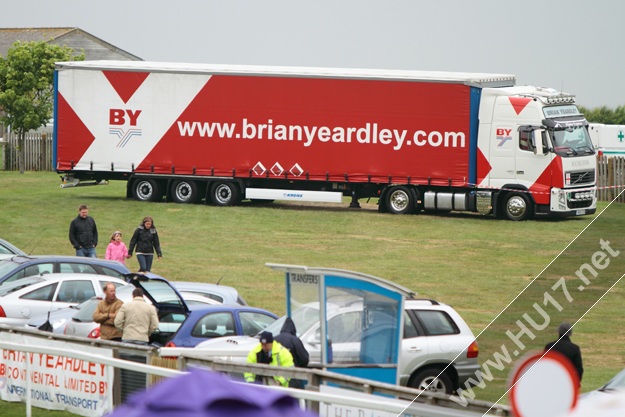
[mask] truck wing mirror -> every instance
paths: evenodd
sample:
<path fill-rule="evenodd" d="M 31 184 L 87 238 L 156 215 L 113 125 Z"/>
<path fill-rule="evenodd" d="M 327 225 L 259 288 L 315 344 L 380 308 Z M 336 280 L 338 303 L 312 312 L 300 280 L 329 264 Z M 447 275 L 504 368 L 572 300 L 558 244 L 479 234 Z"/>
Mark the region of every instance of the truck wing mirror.
<path fill-rule="evenodd" d="M 542 123 L 546 128 L 550 128 L 552 129 L 556 127 L 557 123 L 550 119 L 544 119 L 543 118 Z"/>
<path fill-rule="evenodd" d="M 534 145 L 534 154 L 539 155 L 545 155 L 549 152 L 545 152 L 545 145 L 548 145 L 547 139 L 547 135 L 545 130 L 539 130 L 535 132 L 541 134 L 536 134 L 532 136 L 532 141 Z"/>

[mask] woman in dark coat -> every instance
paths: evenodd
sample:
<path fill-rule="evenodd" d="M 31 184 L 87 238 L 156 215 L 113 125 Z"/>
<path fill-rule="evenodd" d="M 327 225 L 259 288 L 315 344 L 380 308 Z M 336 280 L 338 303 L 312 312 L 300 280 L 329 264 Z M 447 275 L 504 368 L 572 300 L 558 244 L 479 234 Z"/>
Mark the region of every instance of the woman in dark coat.
<path fill-rule="evenodd" d="M 128 255 L 131 257 L 136 245 L 137 260 L 138 260 L 140 267 L 139 272 L 150 272 L 155 250 L 159 260 L 163 257 L 162 256 L 158 235 L 152 218 L 147 215 L 135 231 L 129 245 Z"/>

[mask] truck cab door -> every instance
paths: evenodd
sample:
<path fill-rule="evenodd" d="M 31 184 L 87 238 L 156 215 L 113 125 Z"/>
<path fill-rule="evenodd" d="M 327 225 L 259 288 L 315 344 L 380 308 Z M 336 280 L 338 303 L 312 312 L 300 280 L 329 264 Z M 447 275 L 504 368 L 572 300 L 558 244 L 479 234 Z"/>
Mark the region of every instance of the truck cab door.
<path fill-rule="evenodd" d="M 515 176 L 518 184 L 530 189 L 542 188 L 539 191 L 548 193 L 551 186 L 551 173 L 544 171 L 550 167 L 553 154 L 548 151 L 549 147 L 549 142 L 545 131 L 538 129 L 531 129 L 520 125 L 516 130 L 515 138 L 516 166 Z M 539 195 L 534 195 L 535 200 Z"/>
<path fill-rule="evenodd" d="M 515 127 L 512 125 L 499 125 L 493 124 L 490 138 L 490 155 L 489 162 L 491 166 L 490 177 L 490 186 L 500 187 L 516 178 L 515 159 Z"/>

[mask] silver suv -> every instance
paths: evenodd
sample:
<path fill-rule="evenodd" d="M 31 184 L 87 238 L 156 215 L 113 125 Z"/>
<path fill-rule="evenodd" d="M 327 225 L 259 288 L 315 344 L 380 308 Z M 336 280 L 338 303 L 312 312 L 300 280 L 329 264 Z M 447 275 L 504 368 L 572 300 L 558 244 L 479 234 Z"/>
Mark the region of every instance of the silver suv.
<path fill-rule="evenodd" d="M 450 306 L 432 300 L 408 299 L 405 303 L 403 338 L 399 364 L 400 374 L 400 384 L 422 389 L 451 394 L 479 369 L 477 344 L 471 330 L 457 312 Z M 362 303 L 328 303 L 326 310 L 328 321 L 328 338 L 331 342 L 334 362 L 355 363 L 360 362 L 360 348 L 362 313 L 363 309 Z M 291 317 L 295 323 L 297 334 L 310 354 L 310 363 L 320 363 L 320 332 L 318 303 L 309 303 L 300 306 L 292 312 Z M 226 338 L 214 339 L 200 344 L 195 348 L 222 351 L 226 350 L 231 353 L 226 359 L 244 361 L 248 354 L 258 343 L 258 337 L 236 336 Z M 285 316 L 264 329 L 275 335 L 279 334 L 286 317 Z"/>

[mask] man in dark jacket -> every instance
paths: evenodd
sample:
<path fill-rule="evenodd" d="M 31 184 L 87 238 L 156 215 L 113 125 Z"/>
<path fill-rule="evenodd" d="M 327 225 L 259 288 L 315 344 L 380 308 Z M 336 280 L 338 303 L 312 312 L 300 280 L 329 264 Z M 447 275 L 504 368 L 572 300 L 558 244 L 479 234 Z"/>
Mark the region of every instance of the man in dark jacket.
<path fill-rule="evenodd" d="M 294 365 L 297 367 L 307 367 L 309 360 L 309 355 L 302 342 L 296 335 L 296 329 L 295 325 L 290 317 L 287 317 L 282 327 L 280 334 L 274 337 L 274 340 L 278 342 L 290 351 L 293 357 Z"/>
<path fill-rule="evenodd" d="M 558 328 L 559 340 L 549 343 L 545 347 L 545 351 L 550 349 L 560 353 L 569 359 L 577 371 L 580 383 L 581 383 L 583 372 L 582 358 L 579 346 L 571 342 L 570 337 L 569 337 L 572 333 L 572 327 L 569 323 L 563 322 Z"/>
<path fill-rule="evenodd" d="M 76 256 L 97 258 L 95 248 L 98 243 L 98 234 L 96 225 L 94 219 L 88 215 L 88 205 L 82 204 L 79 208 L 79 215 L 71 222 L 69 232 L 69 239 L 76 251 Z"/>

